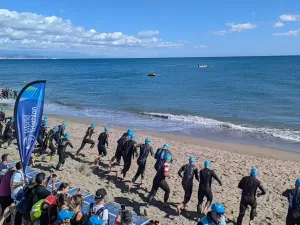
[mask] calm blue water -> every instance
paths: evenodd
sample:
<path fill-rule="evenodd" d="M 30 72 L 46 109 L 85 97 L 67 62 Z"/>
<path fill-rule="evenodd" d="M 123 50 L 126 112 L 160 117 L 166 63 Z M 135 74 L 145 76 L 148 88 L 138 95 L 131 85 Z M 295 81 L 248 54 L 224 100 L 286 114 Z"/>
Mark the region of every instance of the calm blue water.
<path fill-rule="evenodd" d="M 269 146 L 294 151 L 300 151 L 300 57 L 242 57 L 237 58 L 181 58 L 159 59 L 96 59 L 74 60 L 0 60 L 0 86 L 20 89 L 28 82 L 39 79 L 47 79 L 46 99 L 46 113 L 62 114 L 74 116 L 87 117 L 106 122 L 107 124 L 146 130 L 153 130 L 184 134 L 213 140 Z M 158 75 L 153 78 L 145 76 L 152 70 Z M 197 64 L 207 63 L 208 68 L 197 68 Z M 168 119 L 158 118 L 154 116 L 166 116 Z"/>

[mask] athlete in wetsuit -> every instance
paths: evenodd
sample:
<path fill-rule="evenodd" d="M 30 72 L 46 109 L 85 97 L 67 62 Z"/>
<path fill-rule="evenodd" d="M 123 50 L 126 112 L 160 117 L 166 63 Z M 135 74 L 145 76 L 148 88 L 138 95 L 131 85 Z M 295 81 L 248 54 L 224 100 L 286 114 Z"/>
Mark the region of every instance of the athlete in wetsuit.
<path fill-rule="evenodd" d="M 240 203 L 240 210 L 239 215 L 237 221 L 237 225 L 242 225 L 243 218 L 247 209 L 248 205 L 251 207 L 250 218 L 250 224 L 252 224 L 255 216 L 256 216 L 256 209 L 257 205 L 256 196 L 259 197 L 266 194 L 266 192 L 262 185 L 260 181 L 256 178 L 258 174 L 258 170 L 254 168 L 252 170 L 251 168 L 250 176 L 247 176 L 243 177 L 239 183 L 238 188 L 242 190 L 242 195 Z M 258 188 L 260 189 L 261 193 L 256 194 Z"/>
<path fill-rule="evenodd" d="M 169 146 L 168 144 L 164 144 L 163 148 L 161 148 L 157 149 L 157 150 L 154 157 L 156 160 L 156 162 L 154 166 L 155 170 L 157 171 L 164 162 L 164 158 L 166 154 L 170 154 L 171 156 L 171 152 L 169 150 Z M 173 159 L 171 159 L 171 164 L 173 161 Z"/>
<path fill-rule="evenodd" d="M 67 126 L 67 122 L 63 122 L 61 126 L 60 124 L 58 127 L 59 128 L 56 134 L 55 133 L 55 137 L 54 137 L 57 144 L 58 144 L 60 139 L 61 139 L 62 136 L 65 137 L 65 127 Z"/>
<path fill-rule="evenodd" d="M 101 160 L 101 156 L 105 156 L 107 155 L 107 151 L 105 145 L 108 147 L 108 139 L 109 135 L 108 133 L 109 129 L 110 128 L 106 127 L 104 128 L 104 132 L 101 133 L 98 138 L 98 151 L 99 155 L 100 156 L 96 157 L 95 164 L 98 164 Z"/>
<path fill-rule="evenodd" d="M 94 130 L 96 128 L 96 124 L 93 123 L 87 130 L 81 145 L 79 149 L 78 150 L 77 149 L 76 156 L 78 156 L 80 152 L 84 147 L 87 143 L 91 144 L 90 149 L 94 148 L 95 144 L 95 143 L 91 138 L 94 133 L 95 133 Z"/>
<path fill-rule="evenodd" d="M 120 165 L 122 155 L 122 151 L 124 144 L 126 141 L 131 139 L 131 135 L 133 134 L 132 131 L 133 130 L 129 128 L 127 132 L 128 133 L 124 133 L 121 138 L 117 141 L 117 148 L 114 156 L 111 158 L 109 167 L 111 168 L 114 161 L 117 160 L 117 165 Z"/>
<path fill-rule="evenodd" d="M 222 183 L 221 181 L 218 177 L 214 171 L 210 169 L 209 168 L 211 164 L 210 161 L 205 161 L 204 166 L 205 168 L 200 171 L 199 176 L 200 182 L 198 192 L 198 199 L 197 212 L 200 214 L 204 213 L 205 214 L 207 213 L 210 206 L 212 202 L 213 198 L 213 194 L 211 188 L 212 179 L 214 178 L 219 184 L 221 187 Z M 202 206 L 204 197 L 208 198 L 204 209 L 202 212 Z"/>
<path fill-rule="evenodd" d="M 66 147 L 69 145 L 72 149 L 73 147 L 73 146 L 68 139 L 69 137 L 70 139 L 70 135 L 69 133 L 65 133 L 65 137 L 60 139 L 60 144 L 59 142 L 58 149 L 59 161 L 56 167 L 56 170 L 62 170 L 61 167 L 61 166 L 63 167 L 65 162 L 66 156 Z"/>
<path fill-rule="evenodd" d="M 182 179 L 182 186 L 184 190 L 185 194 L 184 195 L 184 201 L 180 204 L 177 207 L 178 214 L 180 217 L 181 210 L 186 208 L 187 204 L 190 200 L 192 195 L 193 188 L 193 184 L 194 176 L 198 181 L 199 179 L 198 174 L 198 170 L 195 165 L 196 161 L 194 157 L 190 157 L 189 160 L 189 164 L 182 166 L 178 172 L 178 174 Z M 183 171 L 183 175 L 182 177 L 182 173 Z"/>
<path fill-rule="evenodd" d="M 136 144 L 137 144 L 135 140 L 136 137 L 133 133 L 131 136 L 131 139 L 126 141 L 124 144 L 122 151 L 122 156 L 124 163 L 123 169 L 121 170 L 121 174 L 123 174 L 123 179 L 124 179 L 131 166 L 132 158 L 133 160 L 135 153 L 136 155 Z M 119 178 L 119 172 L 117 172 L 117 178 Z"/>
<path fill-rule="evenodd" d="M 50 161 L 52 160 L 54 155 L 56 152 L 56 148 L 54 144 L 53 145 L 53 141 L 55 138 L 56 134 L 59 130 L 59 128 L 60 127 L 56 126 L 51 130 L 49 131 L 48 136 L 48 144 L 50 151 L 49 156 L 50 154 Z"/>
<path fill-rule="evenodd" d="M 2 144 L 1 142 L 1 145 L 7 142 L 8 142 L 8 147 L 10 146 L 12 142 L 15 138 L 15 126 L 14 117 L 11 117 L 10 121 L 7 123 L 4 131 L 4 140 Z"/>
<path fill-rule="evenodd" d="M 5 110 L 7 109 L 3 108 L 2 107 L 0 114 L 0 136 L 4 135 L 3 134 L 3 129 L 6 121 L 5 120 Z"/>
<path fill-rule="evenodd" d="M 172 158 L 171 154 L 166 154 L 164 158 L 164 163 L 159 167 L 155 176 L 153 182 L 152 188 L 149 194 L 147 201 L 147 207 L 148 207 L 151 201 L 152 201 L 156 194 L 159 187 L 165 191 L 164 198 L 164 203 L 166 204 L 169 198 L 170 193 L 170 189 L 168 184 L 165 179 L 166 177 L 170 177 L 169 170 L 170 166 L 170 162 Z"/>
<path fill-rule="evenodd" d="M 47 129 L 49 125 L 48 122 L 44 122 L 41 127 L 40 130 L 39 135 L 37 139 L 37 141 L 39 145 L 39 149 L 38 151 L 41 156 L 44 152 L 47 146 L 45 142 L 45 140 Z"/>
<path fill-rule="evenodd" d="M 283 196 L 288 198 L 289 205 L 288 212 L 286 219 L 286 225 L 299 225 L 300 223 L 300 178 L 296 180 L 294 189 L 288 189 L 282 193 Z"/>
<path fill-rule="evenodd" d="M 49 118 L 48 116 L 44 116 L 44 118 L 41 123 L 42 127 L 44 123 L 48 122 Z"/>
<path fill-rule="evenodd" d="M 129 188 L 129 193 L 133 183 L 135 183 L 139 176 L 141 176 L 141 184 L 143 183 L 145 170 L 146 168 L 146 163 L 149 153 L 150 153 L 152 157 L 154 154 L 152 146 L 150 145 L 151 141 L 149 138 L 146 138 L 145 140 L 145 144 L 139 144 L 136 146 L 140 148 L 140 153 L 137 160 L 138 168 L 138 169 L 135 175 L 132 180 L 132 181 L 129 185 L 128 190 Z"/>

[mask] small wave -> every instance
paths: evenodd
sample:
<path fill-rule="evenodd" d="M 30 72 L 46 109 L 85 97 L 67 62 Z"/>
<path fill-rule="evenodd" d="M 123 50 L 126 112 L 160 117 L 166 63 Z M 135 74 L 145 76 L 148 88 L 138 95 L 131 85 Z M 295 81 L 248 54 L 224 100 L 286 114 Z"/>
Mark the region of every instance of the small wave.
<path fill-rule="evenodd" d="M 282 129 L 266 127 L 257 127 L 245 124 L 237 125 L 232 123 L 219 121 L 214 119 L 196 116 L 191 116 L 177 115 L 161 113 L 142 112 L 140 114 L 152 117 L 154 117 L 173 121 L 177 121 L 183 123 L 187 123 L 199 125 L 201 128 L 205 128 L 221 130 L 225 130 L 229 132 L 234 132 L 240 135 L 244 135 L 242 134 L 253 136 L 259 139 L 268 139 L 275 138 L 290 142 L 300 143 L 300 131 L 288 129 Z"/>

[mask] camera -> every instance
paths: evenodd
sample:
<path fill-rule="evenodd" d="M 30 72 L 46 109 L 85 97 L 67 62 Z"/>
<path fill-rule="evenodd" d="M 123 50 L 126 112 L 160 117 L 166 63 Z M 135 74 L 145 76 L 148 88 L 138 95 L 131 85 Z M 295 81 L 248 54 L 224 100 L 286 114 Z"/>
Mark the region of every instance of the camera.
<path fill-rule="evenodd" d="M 121 210 L 125 210 L 126 208 L 127 207 L 123 204 L 121 204 Z"/>

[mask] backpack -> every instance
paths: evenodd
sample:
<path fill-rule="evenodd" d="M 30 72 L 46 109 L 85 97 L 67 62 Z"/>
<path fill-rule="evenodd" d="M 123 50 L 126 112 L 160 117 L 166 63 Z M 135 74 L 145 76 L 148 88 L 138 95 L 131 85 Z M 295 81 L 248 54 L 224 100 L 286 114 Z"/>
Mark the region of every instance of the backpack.
<path fill-rule="evenodd" d="M 30 216 L 31 222 L 34 222 L 38 220 L 41 216 L 43 203 L 44 203 L 44 199 L 42 200 L 41 200 L 34 204 L 30 212 Z"/>
<path fill-rule="evenodd" d="M 89 217 L 96 215 L 94 216 L 99 216 L 100 219 L 102 219 L 105 208 L 106 207 L 101 207 L 100 209 L 95 212 L 93 211 L 94 203 L 92 203 L 90 204 Z M 109 224 L 109 220 L 108 218 L 107 224 Z"/>
<path fill-rule="evenodd" d="M 42 205 L 42 211 L 40 219 L 40 224 L 51 225 L 57 220 L 58 212 L 58 207 L 57 203 L 58 197 L 54 195 L 49 195 L 44 201 Z"/>
<path fill-rule="evenodd" d="M 24 189 L 24 193 L 23 197 L 21 194 L 18 196 L 17 196 L 19 200 L 21 197 L 21 200 L 17 203 L 16 208 L 21 214 L 29 214 L 32 207 L 35 203 L 39 201 L 38 197 L 36 193 L 36 186 L 35 186 L 29 185 L 31 186 L 26 186 Z"/>

